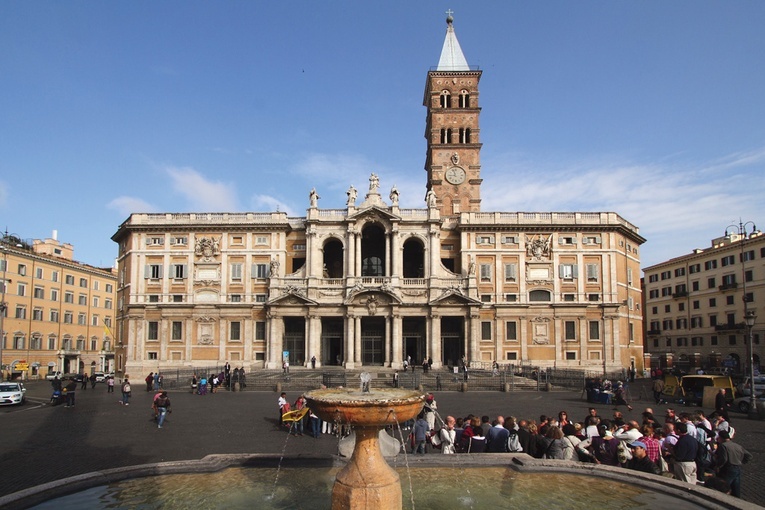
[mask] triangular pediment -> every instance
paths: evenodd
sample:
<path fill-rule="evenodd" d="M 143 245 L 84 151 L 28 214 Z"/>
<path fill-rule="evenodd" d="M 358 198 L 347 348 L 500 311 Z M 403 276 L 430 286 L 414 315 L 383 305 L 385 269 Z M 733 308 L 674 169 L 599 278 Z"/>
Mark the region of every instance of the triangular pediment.
<path fill-rule="evenodd" d="M 377 206 L 372 206 L 367 208 L 358 210 L 346 217 L 350 220 L 357 220 L 372 219 L 386 221 L 400 221 L 401 217 L 392 213 L 387 209 Z"/>
<path fill-rule="evenodd" d="M 444 289 L 443 293 L 434 299 L 428 304 L 433 305 L 448 305 L 459 306 L 463 305 L 478 306 L 482 305 L 481 301 L 471 298 L 464 294 L 462 290 L 457 288 Z"/>
<path fill-rule="evenodd" d="M 296 306 L 315 306 L 319 304 L 315 301 L 306 297 L 301 288 L 286 287 L 282 289 L 282 294 L 268 301 L 267 305 Z"/>

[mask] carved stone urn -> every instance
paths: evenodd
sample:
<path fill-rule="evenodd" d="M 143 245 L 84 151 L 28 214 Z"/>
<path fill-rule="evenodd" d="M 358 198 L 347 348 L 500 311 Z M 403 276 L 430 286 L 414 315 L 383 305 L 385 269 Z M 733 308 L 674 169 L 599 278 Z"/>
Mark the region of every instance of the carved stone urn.
<path fill-rule="evenodd" d="M 424 404 L 425 395 L 417 391 L 392 389 L 373 389 L 367 392 L 349 389 L 322 389 L 308 392 L 305 396 L 309 408 L 324 421 L 340 424 L 350 424 L 355 431 L 356 441 L 352 457 L 343 469 L 337 474 L 332 493 L 332 510 L 350 510 L 373 509 L 397 510 L 402 508 L 402 493 L 398 473 L 387 464 L 380 449 L 378 434 L 384 427 L 409 420 L 418 415 Z"/>

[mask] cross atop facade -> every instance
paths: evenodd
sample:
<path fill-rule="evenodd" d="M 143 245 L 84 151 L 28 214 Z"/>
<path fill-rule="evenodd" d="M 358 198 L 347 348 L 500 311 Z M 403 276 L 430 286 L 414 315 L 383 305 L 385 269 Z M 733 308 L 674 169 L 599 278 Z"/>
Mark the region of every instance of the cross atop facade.
<path fill-rule="evenodd" d="M 453 13 L 454 12 L 450 9 L 449 8 L 446 12 L 447 16 L 451 18 Z"/>

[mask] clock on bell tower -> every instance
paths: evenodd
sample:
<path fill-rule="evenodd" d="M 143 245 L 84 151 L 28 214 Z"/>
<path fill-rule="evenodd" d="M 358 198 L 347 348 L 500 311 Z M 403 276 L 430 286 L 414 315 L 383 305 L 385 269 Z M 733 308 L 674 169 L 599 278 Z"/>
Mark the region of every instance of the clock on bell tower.
<path fill-rule="evenodd" d="M 427 190 L 433 190 L 436 196 L 438 207 L 442 216 L 450 216 L 469 211 L 480 211 L 480 187 L 482 180 L 480 176 L 480 131 L 479 118 L 480 114 L 478 86 L 482 71 L 468 65 L 455 35 L 452 14 L 448 11 L 446 36 L 437 68 L 428 72 L 425 91 L 424 104 L 427 108 L 427 122 L 425 135 L 427 142 L 427 156 L 425 167 L 427 174 Z"/>

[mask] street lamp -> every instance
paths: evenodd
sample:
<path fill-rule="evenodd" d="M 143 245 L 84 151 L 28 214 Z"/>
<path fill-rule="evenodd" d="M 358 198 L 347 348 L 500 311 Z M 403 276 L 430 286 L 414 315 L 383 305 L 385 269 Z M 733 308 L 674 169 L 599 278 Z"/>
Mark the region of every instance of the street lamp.
<path fill-rule="evenodd" d="M 748 339 L 749 358 L 750 382 L 750 395 L 749 418 L 752 419 L 759 419 L 759 414 L 756 405 L 756 395 L 754 379 L 754 366 L 753 343 L 753 335 L 752 331 L 757 317 L 755 311 L 749 309 L 745 317 L 745 321 L 747 329 Z"/>
<path fill-rule="evenodd" d="M 753 234 L 758 233 L 755 223 L 751 221 L 743 222 L 741 219 L 738 224 L 733 224 L 726 227 L 725 233 L 725 237 L 729 239 L 732 237 L 729 231 L 733 230 L 739 236 L 738 241 L 740 244 L 740 259 L 742 267 L 742 282 L 744 313 L 744 319 L 746 324 L 748 337 L 748 359 L 750 383 L 751 388 L 749 418 L 759 418 L 756 407 L 756 399 L 754 383 L 754 357 L 752 329 L 756 320 L 756 313 L 748 308 L 747 288 L 746 285 L 747 282 L 745 264 L 744 245 L 746 240 L 751 238 Z M 746 230 L 751 224 L 751 231 Z"/>

